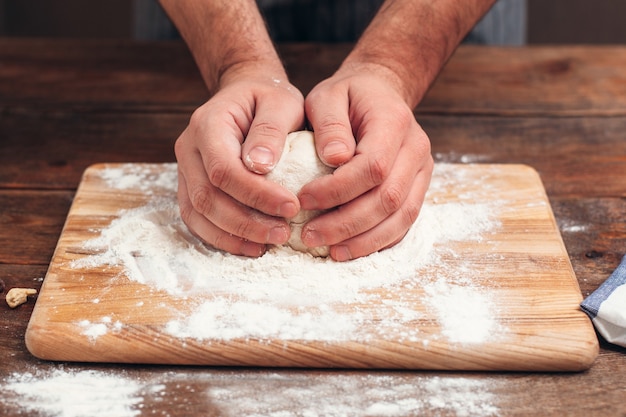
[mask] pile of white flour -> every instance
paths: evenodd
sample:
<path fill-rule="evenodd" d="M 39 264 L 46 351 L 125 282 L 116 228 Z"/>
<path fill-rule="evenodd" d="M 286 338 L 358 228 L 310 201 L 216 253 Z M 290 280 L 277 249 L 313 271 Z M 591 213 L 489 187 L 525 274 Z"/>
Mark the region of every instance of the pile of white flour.
<path fill-rule="evenodd" d="M 483 198 L 491 192 L 486 188 L 482 197 L 462 188 L 452 203 L 436 196 L 451 192 L 450 186 L 464 183 L 463 172 L 444 164 L 436 166 L 430 190 L 431 197 L 423 207 L 418 220 L 401 242 L 392 248 L 350 262 L 338 263 L 328 258 L 318 258 L 283 247 L 272 248 L 258 259 L 235 256 L 207 247 L 190 233 L 180 218 L 176 198 L 176 166 L 172 163 L 155 175 L 154 166 L 128 165 L 103 169 L 102 178 L 110 187 L 122 190 L 135 189 L 150 194 L 150 190 L 160 190 L 145 205 L 124 211 L 94 239 L 85 243 L 85 248 L 95 253 L 73 262 L 72 268 L 100 268 L 106 265 L 121 265 L 127 278 L 176 297 L 189 299 L 193 307 L 192 314 L 183 312 L 167 324 L 165 331 L 177 337 L 203 340 L 240 338 L 331 341 L 344 340 L 365 340 L 373 336 L 397 340 L 421 341 L 418 327 L 408 325 L 420 319 L 424 310 L 435 316 L 442 328 L 442 336 L 455 343 L 480 343 L 504 330 L 495 319 L 496 300 L 488 291 L 472 284 L 471 267 L 461 271 L 445 265 L 441 257 L 456 257 L 449 247 L 451 242 L 478 241 L 499 227 L 494 215 L 498 208 L 498 200 Z M 362 332 L 363 323 L 379 320 L 375 335 Z M 98 331 L 85 329 L 85 334 L 102 334 L 103 323 L 98 323 Z M 422 288 L 423 296 L 417 301 L 414 295 L 416 288 Z"/>
<path fill-rule="evenodd" d="M 141 415 L 141 407 L 145 397 L 157 395 L 166 387 L 161 384 L 155 384 L 148 386 L 118 373 L 110 373 L 94 370 L 68 371 L 60 368 L 50 372 L 43 372 L 37 371 L 11 375 L 3 381 L 0 387 L 4 391 L 10 391 L 18 396 L 19 401 L 12 397 L 16 404 L 9 402 L 6 406 L 20 406 L 19 415 L 30 415 L 34 414 L 55 417 L 112 417 L 135 417 Z"/>

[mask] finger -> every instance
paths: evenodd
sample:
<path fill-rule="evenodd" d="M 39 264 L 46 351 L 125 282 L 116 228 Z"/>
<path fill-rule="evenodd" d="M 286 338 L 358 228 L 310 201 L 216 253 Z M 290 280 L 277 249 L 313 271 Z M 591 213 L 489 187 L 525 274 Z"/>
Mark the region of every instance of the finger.
<path fill-rule="evenodd" d="M 423 168 L 419 161 L 426 163 L 430 157 L 429 147 L 427 138 L 421 129 L 422 137 L 411 137 L 405 142 L 405 146 L 401 148 L 391 173 L 385 182 L 369 191 L 358 198 L 343 205 L 337 210 L 332 211 L 322 217 L 313 220 L 304 227 L 303 234 L 303 241 L 309 246 L 333 245 L 358 235 L 371 229 L 393 214 L 403 206 L 418 175 L 419 171 Z"/>
<path fill-rule="evenodd" d="M 336 169 L 332 176 L 323 177 L 304 186 L 298 196 L 303 209 L 310 210 L 322 210 L 332 208 L 346 203 L 365 193 L 371 189 L 383 183 L 390 173 L 402 143 L 398 138 L 405 136 L 410 129 L 411 124 L 415 125 L 415 120 L 411 112 L 402 108 L 410 117 L 406 116 L 402 118 L 397 116 L 397 112 L 386 111 L 379 117 L 374 118 L 361 126 L 362 135 L 359 139 L 355 155 L 350 161 Z M 395 134 L 390 134 L 390 132 L 402 132 Z"/>
<path fill-rule="evenodd" d="M 251 172 L 245 167 L 240 158 L 241 148 L 238 138 L 233 134 L 230 138 L 226 137 L 223 132 L 209 131 L 207 139 L 200 142 L 199 150 L 202 160 L 202 166 L 192 165 L 186 171 L 206 173 L 208 180 L 212 186 L 221 190 L 242 204 L 255 209 L 270 216 L 289 218 L 295 216 L 300 209 L 299 203 L 296 197 L 287 189 L 269 181 L 263 176 Z M 198 204 L 202 204 L 202 195 L 198 193 Z M 202 186 L 202 177 L 196 183 Z M 194 192 L 195 188 L 189 191 Z"/>
<path fill-rule="evenodd" d="M 346 164 L 335 170 L 333 175 L 321 177 L 302 187 L 298 196 L 302 209 L 311 210 L 325 210 L 345 204 L 381 184 L 386 177 L 393 163 L 393 156 L 384 152 L 374 153 L 359 153 Z"/>
<path fill-rule="evenodd" d="M 222 230 L 216 226 L 205 217 L 197 212 L 193 207 L 190 200 L 187 198 L 188 192 L 185 180 L 183 174 L 179 170 L 179 181 L 178 194 L 181 217 L 191 232 L 202 241 L 215 248 L 221 250 L 237 255 L 256 257 L 260 256 L 266 251 L 266 245 L 250 241 L 233 235 Z"/>
<path fill-rule="evenodd" d="M 269 97 L 262 101 L 258 102 L 253 121 L 246 137 L 242 145 L 242 159 L 246 167 L 251 171 L 258 174 L 265 174 L 271 171 L 280 158 L 286 138 L 289 133 L 297 130 L 304 125 L 304 112 L 302 108 L 302 102 L 288 95 L 282 94 L 279 100 Z"/>
<path fill-rule="evenodd" d="M 399 242 L 406 234 L 415 221 L 423 204 L 425 194 L 427 190 L 432 172 L 432 158 L 430 161 L 419 174 L 403 207 L 372 229 L 364 233 L 347 240 L 337 245 L 331 246 L 330 251 L 330 256 L 337 261 L 345 261 L 365 256 L 375 252 L 392 246 Z"/>
<path fill-rule="evenodd" d="M 318 89 L 309 94 L 305 101 L 305 112 L 308 120 L 315 134 L 315 142 L 317 151 L 321 161 L 328 166 L 337 167 L 349 161 L 354 155 L 356 144 L 348 114 L 349 104 L 347 94 L 325 90 Z"/>
<path fill-rule="evenodd" d="M 181 214 L 187 225 L 197 233 L 200 228 L 209 232 L 213 232 L 214 228 L 237 237 L 263 244 L 267 243 L 280 244 L 288 240 L 290 232 L 288 225 L 285 221 L 276 217 L 267 216 L 241 204 L 228 195 L 212 185 L 205 173 L 201 158 L 198 156 L 187 158 L 185 166 L 188 174 L 182 173 L 183 182 L 180 184 L 179 199 L 186 205 L 181 207 Z M 214 240 L 213 236 L 201 235 L 205 241 Z M 201 218 L 211 223 L 213 228 L 207 228 Z"/>
<path fill-rule="evenodd" d="M 303 228 L 303 242 L 309 246 L 333 245 L 360 234 L 374 227 L 399 209 L 407 198 L 416 174 L 413 170 L 414 166 L 410 166 L 410 172 L 397 178 L 390 176 L 385 183 L 372 189 L 355 199 L 343 205 L 337 210 L 333 210 L 324 216 L 313 220 Z M 397 169 L 404 168 L 398 164 Z"/>

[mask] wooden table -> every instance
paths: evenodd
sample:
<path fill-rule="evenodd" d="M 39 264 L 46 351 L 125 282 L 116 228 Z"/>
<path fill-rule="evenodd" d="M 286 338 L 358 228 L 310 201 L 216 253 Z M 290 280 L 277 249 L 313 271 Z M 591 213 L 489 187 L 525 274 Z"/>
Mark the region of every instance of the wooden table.
<path fill-rule="evenodd" d="M 208 97 L 188 50 L 180 43 L 135 43 L 124 41 L 67 41 L 0 39 L 0 277 L 7 287 L 40 287 L 83 170 L 95 162 L 174 162 L 173 143 L 186 124 L 192 111 Z M 532 165 L 541 175 L 584 296 L 596 289 L 617 266 L 626 249 L 626 47 L 596 46 L 501 48 L 463 46 L 456 52 L 415 115 L 430 136 L 436 161 L 455 162 L 522 163 Z M 28 407 L 24 395 L 6 387 L 29 373 L 42 380 L 55 375 L 84 375 L 87 370 L 137 386 L 128 406 L 145 415 L 171 416 L 269 414 L 283 410 L 285 415 L 346 415 L 363 414 L 478 415 L 626 416 L 626 350 L 601 342 L 601 354 L 588 372 L 569 374 L 394 372 L 100 365 L 47 363 L 33 358 L 26 349 L 23 336 L 34 304 L 33 300 L 13 310 L 0 302 L 0 416 L 45 409 L 45 401 L 61 403 L 62 399 L 33 397 Z M 294 83 L 305 92 L 337 66 L 350 45 L 281 45 L 280 49 Z"/>

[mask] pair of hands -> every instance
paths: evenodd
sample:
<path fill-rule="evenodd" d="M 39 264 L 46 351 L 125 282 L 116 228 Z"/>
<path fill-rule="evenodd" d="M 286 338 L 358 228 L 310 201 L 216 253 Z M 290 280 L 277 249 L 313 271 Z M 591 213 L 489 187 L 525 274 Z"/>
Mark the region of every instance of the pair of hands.
<path fill-rule="evenodd" d="M 255 67 L 254 70 L 234 70 L 222 78 L 218 92 L 192 115 L 189 125 L 176 142 L 175 150 L 179 168 L 179 185 L 178 196 L 182 219 L 194 234 L 213 247 L 238 255 L 257 257 L 264 253 L 268 244 L 283 244 L 289 239 L 290 230 L 285 218 L 293 217 L 300 209 L 317 210 L 336 208 L 311 221 L 303 228 L 302 241 L 310 247 L 330 245 L 330 257 L 338 261 L 354 259 L 394 245 L 401 240 L 417 217 L 430 181 L 433 165 L 428 137 L 417 123 L 410 108 L 392 81 L 374 69 L 341 68 L 336 74 L 317 85 L 306 98 L 283 75 L 277 77 L 270 72 Z M 329 166 L 338 167 L 332 175 L 320 178 L 306 185 L 297 196 L 261 175 L 269 172 L 280 157 L 287 133 L 304 128 L 305 118 L 314 130 L 318 156 Z"/>

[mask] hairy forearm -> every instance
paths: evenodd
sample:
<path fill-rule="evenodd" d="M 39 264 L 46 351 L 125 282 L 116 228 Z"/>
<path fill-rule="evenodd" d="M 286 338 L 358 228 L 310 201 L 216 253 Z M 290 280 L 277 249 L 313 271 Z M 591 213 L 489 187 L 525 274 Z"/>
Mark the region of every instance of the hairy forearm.
<path fill-rule="evenodd" d="M 409 105 L 415 108 L 445 63 L 458 45 L 475 24 L 493 4 L 496 0 L 387 0 L 383 5 L 351 53 L 344 62 L 343 67 L 376 66 L 390 77 Z"/>
<path fill-rule="evenodd" d="M 160 0 L 161 4 L 176 26 L 189 47 L 195 59 L 209 90 L 214 92 L 225 74 L 241 68 L 253 68 L 261 66 L 275 70 L 277 77 L 283 76 L 284 71 L 267 32 L 265 25 L 254 0 Z"/>

